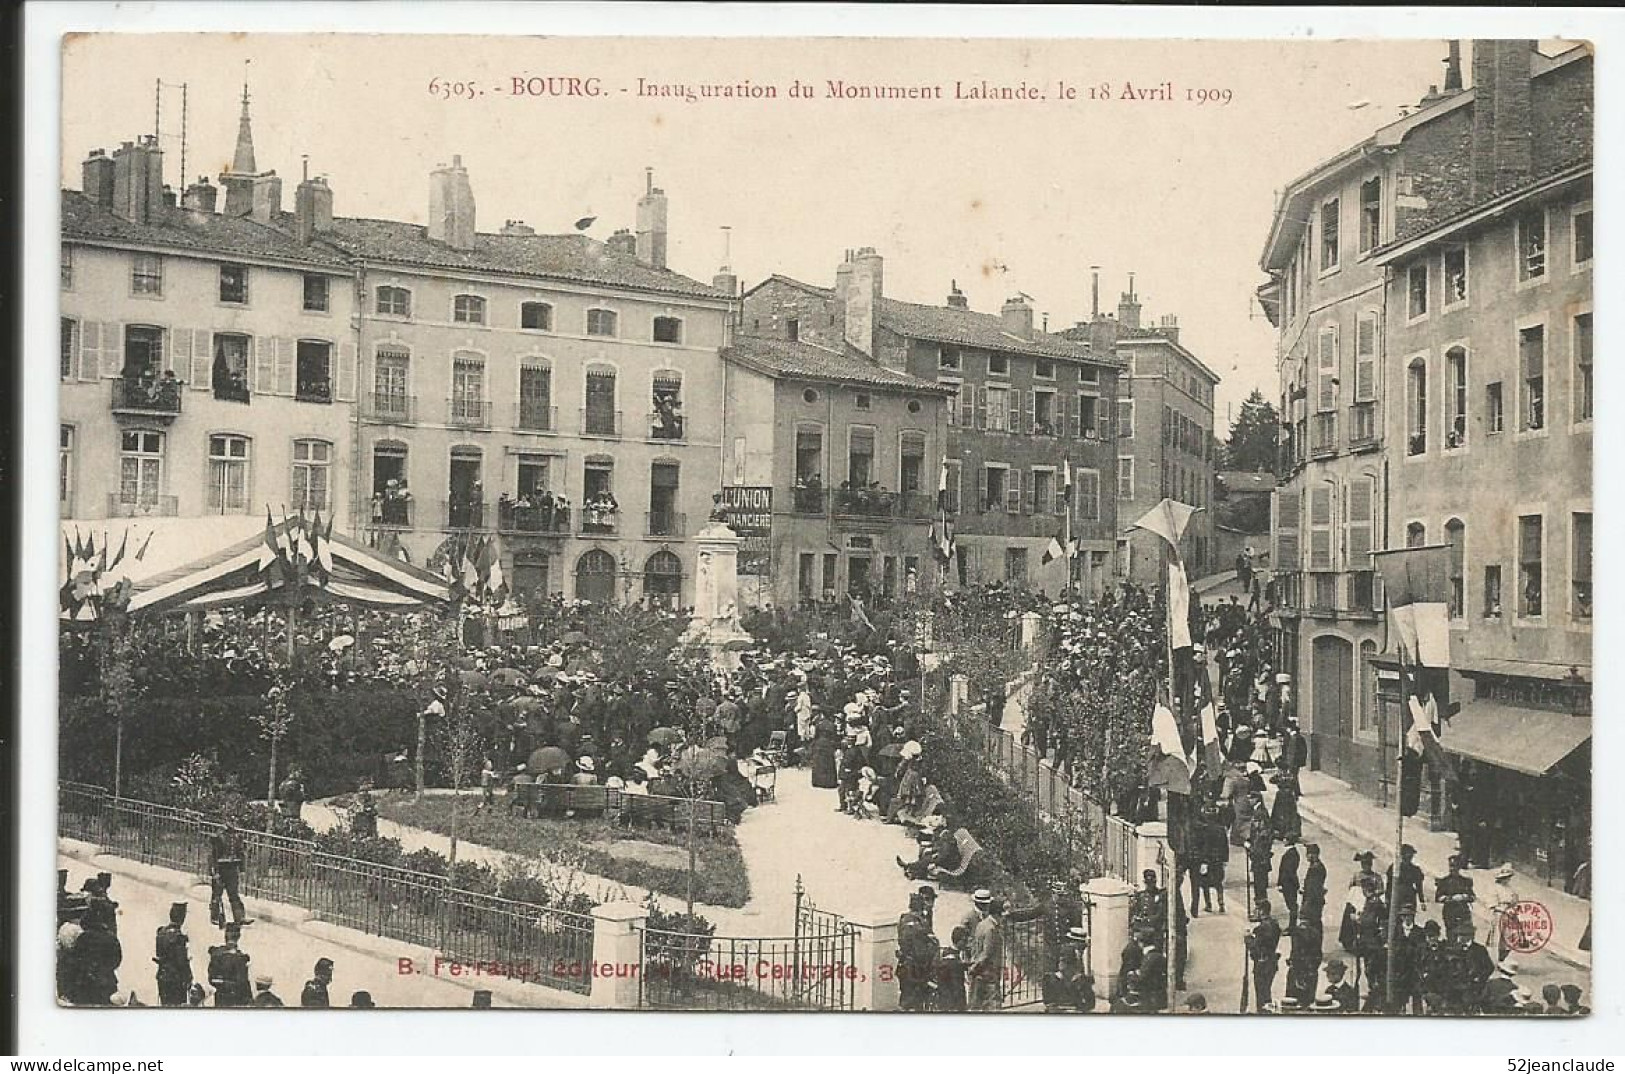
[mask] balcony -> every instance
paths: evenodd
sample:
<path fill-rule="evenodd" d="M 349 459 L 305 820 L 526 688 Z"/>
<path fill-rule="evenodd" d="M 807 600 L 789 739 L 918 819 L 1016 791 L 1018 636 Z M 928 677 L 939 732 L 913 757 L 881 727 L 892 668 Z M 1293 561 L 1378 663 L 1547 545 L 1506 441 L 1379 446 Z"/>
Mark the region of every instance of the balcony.
<path fill-rule="evenodd" d="M 516 405 L 514 427 L 519 430 L 531 432 L 543 432 L 550 433 L 558 431 L 557 416 L 557 407 L 540 402 L 521 399 Z"/>
<path fill-rule="evenodd" d="M 580 408 L 580 433 L 585 436 L 620 437 L 622 433 L 622 412 L 618 411 L 601 410 L 596 408 Z"/>
<path fill-rule="evenodd" d="M 387 424 L 410 425 L 416 422 L 416 398 L 402 394 L 369 392 L 363 399 L 363 420 Z"/>
<path fill-rule="evenodd" d="M 669 441 L 682 441 L 686 439 L 686 418 L 682 415 L 674 413 L 663 414 L 657 411 L 649 413 L 649 438 L 654 440 Z"/>
<path fill-rule="evenodd" d="M 832 513 L 841 517 L 884 519 L 895 518 L 898 494 L 882 490 L 860 489 L 832 489 Z"/>
<path fill-rule="evenodd" d="M 1383 609 L 1381 583 L 1373 569 L 1340 572 L 1324 571 L 1305 572 L 1285 576 L 1278 594 L 1282 607 L 1297 607 L 1310 616 L 1335 619 L 1376 620 Z M 1302 598 L 1294 604 L 1293 598 Z"/>
<path fill-rule="evenodd" d="M 300 382 L 296 386 L 295 401 L 325 404 L 331 404 L 333 400 L 332 386 L 331 381 L 323 379 L 314 379 Z"/>
<path fill-rule="evenodd" d="M 914 490 L 913 492 L 900 493 L 897 517 L 914 520 L 927 520 L 933 518 L 936 512 L 936 495 Z"/>
<path fill-rule="evenodd" d="M 793 513 L 803 515 L 824 516 L 827 511 L 827 489 L 820 487 L 792 487 L 791 492 L 791 508 Z"/>
<path fill-rule="evenodd" d="M 413 527 L 414 501 L 409 495 L 390 495 L 384 492 L 378 492 L 373 495 L 369 510 L 370 523 L 374 528 L 409 529 Z"/>
<path fill-rule="evenodd" d="M 246 383 L 239 380 L 230 380 L 224 381 L 218 380 L 213 384 L 212 391 L 215 400 L 248 404 L 251 400 L 251 393 Z"/>
<path fill-rule="evenodd" d="M 178 498 L 174 496 L 149 495 L 142 493 L 129 494 L 121 493 L 109 493 L 108 498 L 108 518 L 172 517 L 178 516 Z"/>
<path fill-rule="evenodd" d="M 1356 403 L 1349 408 L 1349 448 L 1351 452 L 1360 452 L 1374 449 L 1380 445 L 1380 417 L 1379 404 L 1374 401 Z"/>
<path fill-rule="evenodd" d="M 466 428 L 487 429 L 491 426 L 491 403 L 485 400 L 468 397 L 454 396 L 448 400 L 448 413 L 447 422 L 450 426 Z"/>
<path fill-rule="evenodd" d="M 579 534 L 591 536 L 605 536 L 614 535 L 619 532 L 619 513 L 618 509 L 587 505 L 583 505 L 579 514 Z"/>
<path fill-rule="evenodd" d="M 646 512 L 645 535 L 653 537 L 683 537 L 688 533 L 685 513 L 668 510 Z"/>
<path fill-rule="evenodd" d="M 482 529 L 486 523 L 486 507 L 485 503 L 462 500 L 454 500 L 443 503 L 447 529 Z"/>
<path fill-rule="evenodd" d="M 1314 414 L 1311 424 L 1310 454 L 1312 458 L 1319 459 L 1328 458 L 1336 455 L 1338 451 L 1336 412 Z"/>
<path fill-rule="evenodd" d="M 182 412 L 182 384 L 173 378 L 165 380 L 121 377 L 112 382 L 111 410 L 116 417 L 124 416 L 170 422 Z"/>
<path fill-rule="evenodd" d="M 533 506 L 526 503 L 502 499 L 498 504 L 498 530 L 504 533 L 553 536 L 564 536 L 570 533 L 571 510 L 567 507 Z"/>

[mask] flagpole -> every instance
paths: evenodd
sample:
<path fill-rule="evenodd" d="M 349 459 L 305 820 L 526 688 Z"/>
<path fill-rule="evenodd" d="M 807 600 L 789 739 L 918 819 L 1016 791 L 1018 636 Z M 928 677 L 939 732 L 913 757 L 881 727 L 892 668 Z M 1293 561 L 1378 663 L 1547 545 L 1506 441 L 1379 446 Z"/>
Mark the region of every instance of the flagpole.
<path fill-rule="evenodd" d="M 1404 835 L 1404 752 L 1407 747 L 1402 733 L 1395 756 L 1396 789 L 1395 798 L 1396 830 L 1394 851 L 1390 868 L 1391 881 L 1388 893 L 1388 920 L 1386 969 L 1383 995 L 1391 1008 L 1395 999 L 1396 979 L 1399 877 Z M 1406 649 L 1402 644 L 1397 648 L 1401 713 L 1400 718 L 1402 728 L 1405 709 L 1408 703 Z"/>
<path fill-rule="evenodd" d="M 1176 933 L 1179 892 L 1178 856 L 1173 836 L 1172 791 L 1165 791 L 1168 821 L 1165 826 L 1169 871 L 1165 886 L 1165 898 L 1168 908 L 1166 929 L 1167 963 L 1166 995 L 1167 1011 L 1176 1010 L 1176 983 L 1183 970 L 1176 965 Z M 1172 549 L 1164 544 L 1162 551 L 1162 583 L 1166 618 L 1165 647 L 1167 662 L 1167 684 L 1169 709 L 1176 715 L 1176 726 L 1179 726 L 1175 680 L 1170 572 Z"/>

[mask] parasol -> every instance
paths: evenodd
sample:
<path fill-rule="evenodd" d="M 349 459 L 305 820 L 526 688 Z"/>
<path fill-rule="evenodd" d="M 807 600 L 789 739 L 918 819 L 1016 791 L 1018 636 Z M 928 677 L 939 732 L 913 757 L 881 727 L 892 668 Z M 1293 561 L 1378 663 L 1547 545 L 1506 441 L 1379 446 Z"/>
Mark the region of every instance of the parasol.
<path fill-rule="evenodd" d="M 676 765 L 677 772 L 684 777 L 693 780 L 711 780 L 723 775 L 731 762 L 725 754 L 716 749 L 697 747 L 690 747 L 682 752 Z"/>
<path fill-rule="evenodd" d="M 534 750 L 528 758 L 527 765 L 532 772 L 555 772 L 562 771 L 569 767 L 571 760 L 568 753 L 558 746 L 546 746 Z"/>
<path fill-rule="evenodd" d="M 460 680 L 464 686 L 473 687 L 487 687 L 491 684 L 489 678 L 484 672 L 469 670 L 464 670 L 459 673 Z"/>
<path fill-rule="evenodd" d="M 680 730 L 667 726 L 654 728 L 649 734 L 647 741 L 653 746 L 666 747 L 682 741 L 684 736 Z"/>
<path fill-rule="evenodd" d="M 342 652 L 356 644 L 353 636 L 347 635 L 338 635 L 331 640 L 328 647 L 332 652 L 337 653 Z"/>

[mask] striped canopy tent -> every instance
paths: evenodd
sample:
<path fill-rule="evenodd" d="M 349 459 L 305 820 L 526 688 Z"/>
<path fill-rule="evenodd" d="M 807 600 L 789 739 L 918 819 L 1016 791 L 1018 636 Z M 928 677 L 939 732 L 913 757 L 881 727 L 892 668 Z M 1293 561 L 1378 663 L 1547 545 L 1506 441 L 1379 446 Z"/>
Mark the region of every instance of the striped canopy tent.
<path fill-rule="evenodd" d="M 119 585 L 128 584 L 127 612 L 148 614 L 286 602 L 294 585 L 299 599 L 401 609 L 448 603 L 452 597 L 446 580 L 338 534 L 315 529 L 310 519 L 256 520 L 252 515 L 208 518 L 63 521 L 64 548 L 72 550 L 80 540 L 91 538 L 116 561 L 94 580 L 99 593 L 110 593 Z M 62 612 L 63 619 L 80 620 L 94 617 L 83 607 Z M 266 569 L 274 544 L 285 550 L 274 568 Z M 65 555 L 60 577 L 67 584 L 71 567 Z"/>

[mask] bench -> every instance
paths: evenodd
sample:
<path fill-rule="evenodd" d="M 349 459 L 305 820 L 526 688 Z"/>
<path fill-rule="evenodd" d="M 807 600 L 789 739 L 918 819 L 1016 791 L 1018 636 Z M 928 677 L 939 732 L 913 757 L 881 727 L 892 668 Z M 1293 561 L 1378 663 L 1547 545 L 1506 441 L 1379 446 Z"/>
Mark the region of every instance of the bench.
<path fill-rule="evenodd" d="M 931 871 L 931 879 L 941 882 L 961 880 L 968 876 L 983 851 L 982 847 L 966 828 L 960 828 L 955 831 L 954 836 L 960 855 L 960 862 L 955 869 L 940 869 L 933 867 Z"/>
<path fill-rule="evenodd" d="M 933 784 L 929 784 L 917 809 L 900 809 L 896 818 L 905 825 L 913 827 L 923 827 L 926 818 L 932 815 L 945 801 L 939 789 Z"/>
<path fill-rule="evenodd" d="M 692 802 L 685 798 L 655 795 L 622 795 L 620 803 L 620 819 L 628 826 L 655 826 L 686 832 L 692 805 L 695 832 L 704 835 L 714 835 L 730 823 L 726 808 L 722 802 L 707 800 Z"/>
<path fill-rule="evenodd" d="M 521 811 L 528 817 L 571 814 L 612 818 L 619 813 L 623 796 L 620 791 L 597 785 L 546 784 L 529 783 L 513 785 L 509 793 L 509 808 Z"/>

